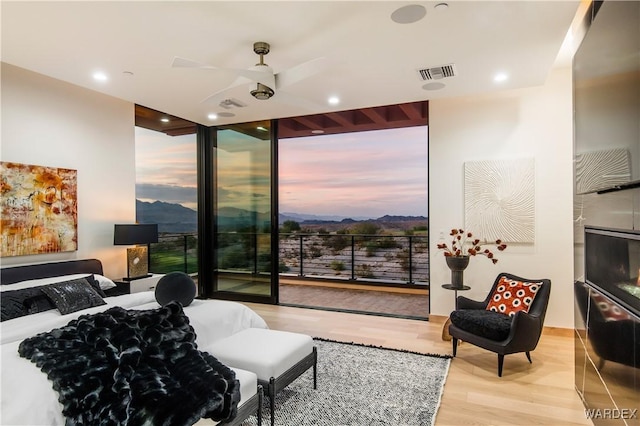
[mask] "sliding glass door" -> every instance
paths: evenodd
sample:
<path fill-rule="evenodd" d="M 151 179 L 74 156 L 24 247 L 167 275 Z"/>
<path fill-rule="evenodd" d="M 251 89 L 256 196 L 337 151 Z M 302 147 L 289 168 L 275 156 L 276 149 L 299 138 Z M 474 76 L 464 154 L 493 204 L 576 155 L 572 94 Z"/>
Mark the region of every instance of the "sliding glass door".
<path fill-rule="evenodd" d="M 265 121 L 216 128 L 214 148 L 214 182 L 213 213 L 214 279 L 214 297 L 276 302 L 278 272 L 273 247 L 273 232 L 277 232 L 278 223 L 273 221 L 273 197 L 277 194 L 273 180 L 274 172 L 272 127 L 270 121 Z"/>

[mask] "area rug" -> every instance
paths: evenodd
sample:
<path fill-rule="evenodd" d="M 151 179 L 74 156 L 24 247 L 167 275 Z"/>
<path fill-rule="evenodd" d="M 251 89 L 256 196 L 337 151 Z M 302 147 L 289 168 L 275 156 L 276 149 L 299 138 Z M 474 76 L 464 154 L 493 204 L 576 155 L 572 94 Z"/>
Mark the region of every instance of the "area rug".
<path fill-rule="evenodd" d="M 336 426 L 359 425 L 428 426 L 434 424 L 450 362 L 450 355 L 428 355 L 354 344 L 315 339 L 318 350 L 318 387 L 314 391 L 312 369 L 306 372 L 276 396 L 275 424 L 285 426 Z M 263 425 L 270 425 L 268 398 L 265 397 L 265 404 L 263 408 Z M 244 424 L 257 425 L 257 419 L 253 416 Z"/>

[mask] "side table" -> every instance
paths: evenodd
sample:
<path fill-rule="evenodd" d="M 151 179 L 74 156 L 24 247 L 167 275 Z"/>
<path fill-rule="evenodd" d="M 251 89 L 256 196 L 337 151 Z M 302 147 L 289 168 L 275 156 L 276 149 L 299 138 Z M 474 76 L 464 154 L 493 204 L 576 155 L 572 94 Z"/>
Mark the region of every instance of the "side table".
<path fill-rule="evenodd" d="M 470 290 L 469 286 L 464 285 L 461 287 L 455 287 L 451 284 L 443 284 L 441 288 L 454 291 L 455 303 L 455 310 L 458 310 L 457 293 L 459 291 L 463 291 Z M 450 323 L 450 319 L 448 317 L 444 324 L 442 332 L 442 340 L 446 341 L 450 341 L 452 339 L 448 331 L 448 328 Z"/>
<path fill-rule="evenodd" d="M 454 299 L 455 305 L 455 309 L 458 310 L 457 295 L 458 297 L 457 292 L 459 291 L 463 291 L 470 290 L 469 286 L 464 285 L 461 287 L 454 287 L 453 284 L 444 284 L 443 283 L 442 288 L 449 290 L 453 290 L 455 293 L 454 292 L 455 301 Z"/>
<path fill-rule="evenodd" d="M 115 285 L 116 283 L 117 288 L 112 291 L 110 295 L 115 295 L 135 293 L 145 291 L 153 291 L 157 283 L 165 274 L 153 274 L 149 277 L 134 279 L 129 281 L 123 280 L 114 280 Z"/>

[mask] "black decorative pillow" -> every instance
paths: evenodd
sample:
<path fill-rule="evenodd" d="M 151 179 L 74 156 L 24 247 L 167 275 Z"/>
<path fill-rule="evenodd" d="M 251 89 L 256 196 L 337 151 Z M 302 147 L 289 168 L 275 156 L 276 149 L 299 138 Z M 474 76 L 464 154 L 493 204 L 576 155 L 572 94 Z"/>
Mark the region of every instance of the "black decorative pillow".
<path fill-rule="evenodd" d="M 512 317 L 508 315 L 497 312 L 481 309 L 476 310 L 472 309 L 464 309 L 453 311 L 450 316 L 451 323 L 463 330 L 478 336 L 484 337 L 492 340 L 499 341 L 505 340 L 508 336 L 511 328 Z"/>
<path fill-rule="evenodd" d="M 41 288 L 41 291 L 49 297 L 61 314 L 67 314 L 91 307 L 107 304 L 92 286 L 90 286 L 85 278 L 59 283 L 53 284 Z"/>
<path fill-rule="evenodd" d="M 24 289 L 3 291 L 0 296 L 1 312 L 1 321 L 3 321 L 53 309 L 56 307 L 50 300 L 41 290 L 44 287 L 33 287 Z"/>
<path fill-rule="evenodd" d="M 193 279 L 188 274 L 181 272 L 172 272 L 163 276 L 156 285 L 155 292 L 156 301 L 162 306 L 164 306 L 170 302 L 175 301 L 179 302 L 184 307 L 188 306 L 193 300 L 196 294 L 196 285 Z"/>
<path fill-rule="evenodd" d="M 91 286 L 102 298 L 107 297 L 104 291 L 101 287 L 99 282 L 92 273 L 90 276 L 84 277 Z"/>

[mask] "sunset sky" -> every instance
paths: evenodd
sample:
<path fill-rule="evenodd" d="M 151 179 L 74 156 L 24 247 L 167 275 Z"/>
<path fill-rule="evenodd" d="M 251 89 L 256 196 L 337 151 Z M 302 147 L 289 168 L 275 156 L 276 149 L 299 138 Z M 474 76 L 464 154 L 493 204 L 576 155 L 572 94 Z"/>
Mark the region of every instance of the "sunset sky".
<path fill-rule="evenodd" d="M 395 215 L 427 216 L 427 127 L 412 127 L 407 128 L 279 140 L 279 158 L 280 212 L 377 218 L 386 214 Z M 160 200 L 196 209 L 196 156 L 195 135 L 172 137 L 141 128 L 136 128 L 136 157 L 137 179 L 136 192 L 137 198 L 146 201 Z"/>

